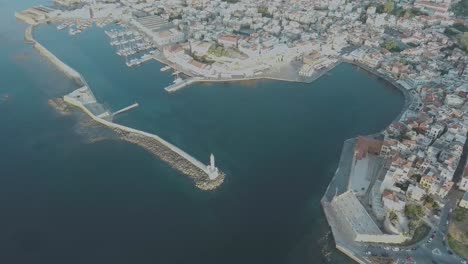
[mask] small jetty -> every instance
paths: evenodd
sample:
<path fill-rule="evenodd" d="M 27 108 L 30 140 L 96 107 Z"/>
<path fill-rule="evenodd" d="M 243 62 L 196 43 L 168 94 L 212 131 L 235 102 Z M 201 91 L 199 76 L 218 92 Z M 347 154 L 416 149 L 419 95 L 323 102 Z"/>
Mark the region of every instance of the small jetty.
<path fill-rule="evenodd" d="M 127 111 L 129 111 L 139 106 L 139 105 L 136 101 L 135 103 L 131 105 L 121 109 L 113 113 L 112 116 L 115 116 L 119 114 L 123 113 Z"/>
<path fill-rule="evenodd" d="M 159 70 L 162 72 L 164 72 L 171 69 L 171 67 L 170 66 L 166 66 L 162 68 Z"/>
<path fill-rule="evenodd" d="M 177 78 L 172 85 L 169 86 L 164 89 L 169 93 L 174 92 L 187 86 L 194 83 L 202 80 L 201 78 L 193 77 L 191 78 L 190 78 L 183 80 L 181 78 Z"/>

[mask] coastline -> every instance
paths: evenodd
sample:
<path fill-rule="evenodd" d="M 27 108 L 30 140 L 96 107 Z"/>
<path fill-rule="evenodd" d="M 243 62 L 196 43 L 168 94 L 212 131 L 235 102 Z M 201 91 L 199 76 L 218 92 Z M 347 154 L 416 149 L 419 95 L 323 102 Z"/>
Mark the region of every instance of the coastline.
<path fill-rule="evenodd" d="M 182 172 L 195 180 L 197 187 L 203 190 L 212 190 L 221 185 L 225 176 L 223 172 L 218 179 L 223 180 L 216 180 L 216 186 L 208 186 L 204 183 L 199 181 L 196 175 L 198 172 L 194 171 L 184 170 L 175 166 L 178 162 L 171 163 L 171 161 L 166 159 L 157 148 L 152 148 L 150 143 L 138 137 L 138 134 L 128 133 L 127 128 L 123 129 L 120 125 L 102 119 L 93 114 L 81 103 L 77 104 L 70 103 L 79 108 L 94 120 L 105 126 L 110 127 L 120 135 L 123 140 L 127 141 L 140 146 L 167 163 L 172 167 Z M 25 39 L 31 41 L 40 54 L 50 61 L 70 78 L 82 84 L 86 84 L 84 78 L 72 68 L 61 61 L 38 42 L 32 36 L 34 29 L 38 24 L 28 26 L 25 35 Z M 331 66 L 312 77 L 312 82 L 321 77 L 335 67 L 343 63 L 348 63 L 356 66 L 390 83 L 394 88 L 398 90 L 404 95 L 405 101 L 405 105 L 400 113 L 394 120 L 399 120 L 405 114 L 412 102 L 412 97 L 405 88 L 396 83 L 392 80 L 369 68 L 369 69 L 358 63 L 340 59 Z M 194 82 L 204 83 L 209 82 L 230 82 L 266 79 L 293 82 L 300 82 L 302 81 L 284 79 L 280 78 L 259 76 L 245 79 L 225 79 L 221 80 L 213 79 L 200 79 Z M 334 234 L 333 236 L 335 239 L 337 249 L 359 263 L 370 263 L 353 251 L 353 249 L 347 247 L 346 243 L 338 243 Z M 328 222 L 330 224 L 329 212 L 325 210 L 326 205 L 323 197 L 321 203 L 323 208 Z M 332 178 L 331 182 L 335 181 L 336 175 Z M 373 135 L 378 135 L 382 132 L 378 132 Z M 62 68 L 61 63 L 66 67 Z M 194 175 L 189 174 L 194 173 Z"/>
<path fill-rule="evenodd" d="M 331 202 L 334 196 L 341 192 L 342 193 L 346 191 L 347 187 L 341 183 L 348 182 L 349 176 L 350 162 L 352 162 L 354 154 L 354 148 L 357 137 L 345 140 L 342 150 L 339 163 L 334 175 L 329 184 L 320 202 L 333 236 L 336 249 L 356 262 L 360 264 L 370 264 L 374 262 L 363 255 L 360 249 L 356 249 L 352 246 L 355 242 L 349 239 L 349 230 L 345 230 L 336 216 L 332 207 Z M 413 97 L 407 89 L 393 80 L 369 67 L 358 62 L 348 60 L 344 60 L 341 62 L 353 65 L 389 83 L 392 87 L 400 92 L 404 96 L 405 103 L 400 112 L 390 124 L 397 122 L 404 116 L 414 101 Z M 376 138 L 381 137 L 383 132 L 387 129 L 388 126 L 381 131 L 366 136 Z"/>
<path fill-rule="evenodd" d="M 236 78 L 224 79 L 220 78 L 218 79 L 199 77 L 191 77 L 179 83 L 173 84 L 165 88 L 166 91 L 170 93 L 175 92 L 188 86 L 192 84 L 198 83 L 202 83 L 225 82 L 225 83 L 232 82 L 253 81 L 264 80 L 269 80 L 289 82 L 304 83 L 311 83 L 318 79 L 339 65 L 344 61 L 340 58 L 334 63 L 330 66 L 313 75 L 302 80 L 284 77 L 276 77 L 271 74 L 261 75 L 254 77 Z M 155 60 L 176 70 L 182 72 L 188 76 L 193 76 L 185 71 L 179 67 L 174 67 L 174 64 L 169 64 L 165 61 L 155 57 Z"/>

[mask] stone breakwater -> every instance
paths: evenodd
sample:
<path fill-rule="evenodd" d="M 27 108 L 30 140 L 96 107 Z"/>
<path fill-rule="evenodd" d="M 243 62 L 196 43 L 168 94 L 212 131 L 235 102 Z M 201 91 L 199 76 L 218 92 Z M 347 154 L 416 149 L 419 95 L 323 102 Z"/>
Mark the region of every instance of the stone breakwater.
<path fill-rule="evenodd" d="M 54 98 L 48 100 L 48 105 L 56 110 L 56 112 L 57 112 L 62 115 L 70 115 L 71 113 L 69 107 L 70 106 L 66 103 L 64 101 L 62 98 Z"/>
<path fill-rule="evenodd" d="M 219 176 L 214 180 L 209 180 L 205 172 L 191 163 L 189 161 L 159 142 L 158 140 L 135 133 L 122 130 L 118 128 L 113 129 L 119 134 L 121 139 L 133 143 L 142 147 L 168 164 L 173 168 L 193 179 L 196 185 L 199 189 L 207 191 L 216 189 L 218 187 L 224 182 L 225 175 L 223 172 L 219 172 Z"/>

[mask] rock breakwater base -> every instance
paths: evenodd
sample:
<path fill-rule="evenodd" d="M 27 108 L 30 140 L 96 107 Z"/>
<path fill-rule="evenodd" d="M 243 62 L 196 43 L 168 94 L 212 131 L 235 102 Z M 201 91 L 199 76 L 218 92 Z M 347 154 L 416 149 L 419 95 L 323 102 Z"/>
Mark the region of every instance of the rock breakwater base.
<path fill-rule="evenodd" d="M 118 128 L 113 129 L 119 134 L 121 139 L 132 143 L 142 147 L 168 164 L 173 168 L 188 176 L 194 180 L 195 184 L 199 189 L 207 191 L 216 189 L 219 186 L 224 182 L 225 175 L 223 172 L 219 172 L 219 176 L 214 180 L 210 180 L 205 172 L 191 163 L 181 156 L 167 147 L 157 140 L 140 134 L 122 130 Z"/>

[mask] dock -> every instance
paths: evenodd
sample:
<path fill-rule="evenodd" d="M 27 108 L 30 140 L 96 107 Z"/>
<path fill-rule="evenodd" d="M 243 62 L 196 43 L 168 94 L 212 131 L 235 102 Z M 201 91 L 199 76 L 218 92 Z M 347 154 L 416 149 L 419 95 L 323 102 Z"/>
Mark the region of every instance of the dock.
<path fill-rule="evenodd" d="M 115 116 L 124 112 L 129 111 L 139 106 L 139 104 L 137 103 L 135 103 L 131 105 L 121 109 L 113 113 L 112 116 Z"/>
<path fill-rule="evenodd" d="M 177 83 L 175 83 L 165 88 L 166 91 L 170 93 L 176 91 L 201 80 L 201 78 L 193 77 L 191 78 L 189 78 Z"/>

